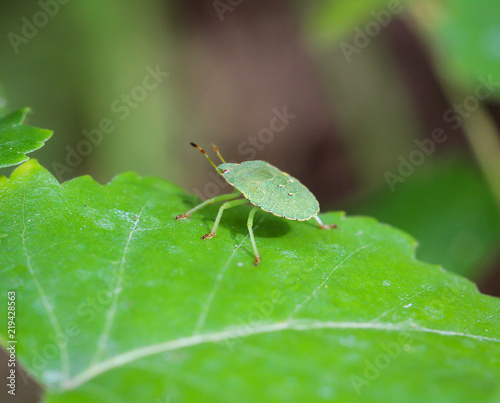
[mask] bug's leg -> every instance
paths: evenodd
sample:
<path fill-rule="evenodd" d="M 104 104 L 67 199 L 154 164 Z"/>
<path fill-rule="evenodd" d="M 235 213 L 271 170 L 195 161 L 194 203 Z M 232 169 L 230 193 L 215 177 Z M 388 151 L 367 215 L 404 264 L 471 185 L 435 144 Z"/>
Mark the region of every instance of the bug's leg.
<path fill-rule="evenodd" d="M 210 233 L 206 234 L 202 237 L 203 240 L 213 238 L 216 234 L 217 229 L 224 210 L 240 205 L 249 203 L 247 199 L 236 199 L 238 200 L 234 200 L 226 202 L 220 207 L 215 221 L 211 231 Z"/>
<path fill-rule="evenodd" d="M 255 256 L 255 260 L 254 264 L 256 267 L 259 263 L 261 259 L 260 255 L 258 251 L 254 237 L 253 231 L 252 226 L 253 228 L 253 221 L 256 210 L 257 211 L 258 207 L 254 207 L 249 214 L 247 224 L 248 229 L 251 241 L 254 251 Z"/>
<path fill-rule="evenodd" d="M 175 217 L 175 220 L 184 219 L 188 218 L 191 215 L 198 210 L 209 204 L 215 203 L 221 201 L 230 200 L 235 198 L 241 195 L 241 192 L 237 191 L 236 192 L 229 194 L 221 195 L 207 200 L 200 204 L 183 214 L 181 214 Z"/>
<path fill-rule="evenodd" d="M 314 216 L 314 217 L 318 223 L 320 227 L 320 229 L 328 229 L 337 228 L 337 225 L 335 224 L 323 224 L 323 223 L 319 217 L 318 215 Z"/>

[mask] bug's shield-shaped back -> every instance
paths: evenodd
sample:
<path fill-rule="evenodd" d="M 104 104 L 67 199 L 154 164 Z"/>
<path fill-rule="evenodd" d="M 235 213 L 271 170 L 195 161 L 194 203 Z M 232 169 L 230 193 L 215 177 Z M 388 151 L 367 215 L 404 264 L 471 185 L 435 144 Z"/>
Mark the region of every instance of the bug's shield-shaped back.
<path fill-rule="evenodd" d="M 251 203 L 272 214 L 294 220 L 307 220 L 319 213 L 319 205 L 313 194 L 302 184 L 296 179 L 268 163 L 263 161 L 247 161 L 240 164 L 222 164 L 218 167 L 228 171 L 222 173 L 225 179 L 233 186 L 244 194 L 244 195 Z"/>

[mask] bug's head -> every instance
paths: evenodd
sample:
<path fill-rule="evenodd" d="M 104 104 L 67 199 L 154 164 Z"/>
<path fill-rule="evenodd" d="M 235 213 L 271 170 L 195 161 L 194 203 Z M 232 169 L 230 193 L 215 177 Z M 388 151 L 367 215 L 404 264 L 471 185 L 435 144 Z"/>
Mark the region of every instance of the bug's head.
<path fill-rule="evenodd" d="M 216 165 L 202 148 L 194 143 L 189 143 L 194 147 L 198 149 L 208 160 L 218 173 L 222 175 L 224 174 L 239 164 L 233 163 L 226 163 L 222 156 L 221 155 L 219 150 L 217 146 L 216 145 L 212 145 L 215 151 L 222 162 L 223 163 L 218 166 Z"/>
<path fill-rule="evenodd" d="M 217 171 L 222 175 L 228 172 L 235 167 L 239 165 L 238 163 L 222 163 L 217 167 Z"/>

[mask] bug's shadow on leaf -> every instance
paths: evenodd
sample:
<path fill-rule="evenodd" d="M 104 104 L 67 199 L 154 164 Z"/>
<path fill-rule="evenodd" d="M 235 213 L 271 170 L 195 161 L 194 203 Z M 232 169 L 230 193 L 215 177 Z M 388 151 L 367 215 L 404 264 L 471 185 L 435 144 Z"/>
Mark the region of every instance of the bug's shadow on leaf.
<path fill-rule="evenodd" d="M 285 218 L 278 217 L 264 211 L 258 211 L 255 215 L 253 229 L 256 237 L 267 238 L 274 238 L 281 237 L 287 234 L 292 229 Z M 233 234 L 248 235 L 247 223 L 248 215 L 253 207 L 244 205 L 246 206 L 236 207 L 225 211 L 218 227 L 229 228 Z M 207 228 L 210 230 L 215 220 L 220 205 L 212 205 L 202 210 L 201 214 L 203 218 L 203 222 L 207 224 Z"/>
<path fill-rule="evenodd" d="M 182 192 L 181 192 L 175 196 L 182 200 L 182 202 L 186 207 L 186 211 L 199 204 L 200 200 L 195 196 L 190 194 L 186 194 Z"/>
<path fill-rule="evenodd" d="M 281 237 L 285 235 L 291 231 L 291 227 L 287 219 L 275 216 L 269 213 L 262 211 L 261 214 L 257 213 L 255 217 L 254 226 L 255 235 L 257 236 L 267 238 L 265 237 L 274 238 Z M 246 228 L 246 219 L 245 221 L 245 230 Z"/>

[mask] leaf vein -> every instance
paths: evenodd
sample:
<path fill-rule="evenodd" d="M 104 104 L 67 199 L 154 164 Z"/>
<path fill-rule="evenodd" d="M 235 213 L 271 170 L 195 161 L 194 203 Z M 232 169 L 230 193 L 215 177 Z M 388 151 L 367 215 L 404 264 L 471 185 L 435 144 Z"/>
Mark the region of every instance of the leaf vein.
<path fill-rule="evenodd" d="M 25 256 L 28 270 L 38 292 L 49 317 L 51 323 L 57 336 L 57 343 L 61 356 L 61 370 L 65 378 L 69 378 L 70 374 L 70 363 L 67 349 L 65 344 L 60 341 L 65 339 L 63 333 L 52 306 L 47 297 L 45 292 L 38 279 L 33 268 L 30 254 L 29 254 L 26 242 L 26 232 L 27 228 L 25 214 L 26 189 L 26 185 L 24 185 L 23 199 L 22 204 L 22 216 L 23 230 L 21 234 L 21 238 L 23 247 L 23 252 Z"/>
<path fill-rule="evenodd" d="M 149 202 L 149 200 L 142 208 L 135 221 L 130 231 L 126 241 L 120 262 L 116 283 L 113 293 L 113 298 L 107 314 L 106 319 L 101 336 L 99 338 L 97 348 L 93 358 L 92 359 L 92 363 L 98 362 L 102 353 L 106 346 L 113 323 L 116 312 L 119 297 L 121 293 L 121 289 L 125 264 L 126 264 L 126 258 L 132 238 L 137 228 L 137 226 L 144 211 Z"/>
<path fill-rule="evenodd" d="M 500 339 L 466 333 L 428 328 L 416 325 L 396 325 L 388 323 L 358 322 L 340 322 L 309 320 L 305 319 L 299 320 L 294 319 L 281 322 L 266 324 L 260 323 L 251 328 L 245 327 L 232 327 L 221 331 L 194 335 L 142 347 L 122 353 L 89 368 L 73 378 L 62 382 L 60 386 L 62 390 L 70 390 L 78 387 L 96 377 L 115 368 L 123 366 L 140 359 L 169 351 L 177 350 L 193 346 L 256 335 L 290 330 L 299 332 L 326 329 L 334 329 L 341 330 L 348 329 L 427 333 L 450 337 L 462 337 L 477 340 L 481 342 L 486 341 L 500 343 Z"/>
<path fill-rule="evenodd" d="M 329 280 L 335 271 L 338 269 L 348 260 L 354 255 L 363 249 L 364 249 L 370 245 L 369 243 L 358 248 L 354 251 L 349 254 L 343 259 L 334 267 L 323 281 L 315 288 L 311 294 L 304 298 L 302 302 L 298 303 L 289 316 L 288 319 L 290 319 L 306 304 L 313 298 L 316 294 Z"/>
<path fill-rule="evenodd" d="M 406 304 L 410 301 L 414 300 L 418 295 L 432 290 L 432 287 L 428 287 L 430 288 L 425 288 L 410 296 L 402 300 L 402 302 L 390 308 L 373 319 L 370 321 L 374 322 L 378 322 L 377 321 L 391 312 Z"/>
<path fill-rule="evenodd" d="M 236 253 L 243 244 L 249 235 L 247 234 L 240 243 L 236 247 L 231 255 L 228 259 L 225 265 L 223 265 L 217 276 L 211 291 L 201 311 L 195 326 L 193 333 L 193 335 L 198 334 L 200 329 L 202 328 L 204 324 L 214 298 L 218 290 L 218 288 L 230 263 L 234 257 Z M 262 221 L 262 219 L 255 225 L 254 229 L 257 229 L 259 225 Z"/>

